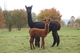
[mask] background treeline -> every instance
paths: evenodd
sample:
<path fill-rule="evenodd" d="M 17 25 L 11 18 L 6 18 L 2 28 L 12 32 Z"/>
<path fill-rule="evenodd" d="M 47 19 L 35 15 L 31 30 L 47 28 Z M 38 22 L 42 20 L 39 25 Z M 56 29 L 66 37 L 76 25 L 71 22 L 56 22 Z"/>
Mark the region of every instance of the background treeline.
<path fill-rule="evenodd" d="M 0 29 L 2 27 L 6 28 L 10 31 L 13 29 L 11 28 L 16 28 L 20 31 L 22 27 L 28 27 L 27 20 L 28 22 L 27 16 L 28 18 L 26 10 L 22 9 L 17 9 L 9 11 L 7 10 L 2 11 L 1 7 L 0 9 Z M 65 22 L 62 20 L 61 19 L 62 16 L 59 11 L 58 11 L 54 8 L 50 8 L 52 9 L 47 9 L 41 10 L 41 11 L 37 16 L 36 13 L 33 12 L 32 15 L 33 19 L 32 17 L 33 21 L 43 21 L 44 19 L 48 19 L 59 22 L 60 23 L 62 27 L 66 26 Z M 76 17 L 72 16 L 67 25 L 69 27 L 80 27 L 80 19 L 76 19 L 74 18 Z"/>
<path fill-rule="evenodd" d="M 0 10 L 0 27 L 4 26 L 5 27 L 6 27 L 10 32 L 12 28 L 18 28 L 16 29 L 21 30 L 22 27 L 27 27 L 28 26 L 27 23 L 28 19 L 27 21 L 27 15 L 26 10 L 22 9 L 17 9 L 15 10 L 8 11 L 6 10 L 4 11 Z M 63 15 L 60 15 L 60 12 L 53 8 L 49 9 L 42 10 L 37 16 L 35 13 L 32 13 L 32 15 L 33 19 L 32 17 L 33 21 L 41 21 L 45 19 L 50 19 L 56 21 L 60 23 L 61 17 Z"/>
<path fill-rule="evenodd" d="M 3 11 L 3 15 L 5 20 L 7 20 L 5 22 L 6 26 L 9 30 L 10 32 L 11 30 L 11 28 L 14 27 L 18 28 L 18 30 L 22 30 L 20 29 L 27 24 L 27 20 L 26 22 L 27 18 L 26 20 L 27 15 L 25 11 L 26 10 L 20 9 L 21 10 L 16 9 L 18 10 L 8 11 Z"/>
<path fill-rule="evenodd" d="M 0 13 L 0 27 L 2 27 L 6 28 L 10 31 L 13 29 L 11 28 L 16 28 L 20 31 L 22 27 L 28 27 L 27 22 L 27 14 L 25 10 L 23 9 L 15 9 L 17 10 L 7 11 L 8 10 L 2 11 Z M 36 14 L 35 13 L 32 13 L 33 18 L 32 18 L 34 22 L 36 20 L 34 19 L 36 16 Z"/>
<path fill-rule="evenodd" d="M 80 27 L 80 18 L 79 16 L 76 20 L 74 16 L 71 16 L 70 20 L 68 22 L 67 26 L 70 27 Z"/>

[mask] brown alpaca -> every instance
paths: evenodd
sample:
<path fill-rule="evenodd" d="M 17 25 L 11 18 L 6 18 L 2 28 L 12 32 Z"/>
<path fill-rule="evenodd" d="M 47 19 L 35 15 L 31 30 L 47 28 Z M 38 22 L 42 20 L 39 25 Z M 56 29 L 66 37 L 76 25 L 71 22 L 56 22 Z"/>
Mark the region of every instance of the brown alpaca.
<path fill-rule="evenodd" d="M 45 20 L 45 29 L 43 29 L 33 28 L 29 30 L 30 36 L 30 47 L 31 49 L 35 49 L 34 44 L 33 44 L 35 36 L 43 37 L 42 38 L 42 43 L 41 48 L 45 49 L 44 43 L 45 45 L 44 39 L 47 35 L 49 31 L 49 26 L 50 20 Z"/>

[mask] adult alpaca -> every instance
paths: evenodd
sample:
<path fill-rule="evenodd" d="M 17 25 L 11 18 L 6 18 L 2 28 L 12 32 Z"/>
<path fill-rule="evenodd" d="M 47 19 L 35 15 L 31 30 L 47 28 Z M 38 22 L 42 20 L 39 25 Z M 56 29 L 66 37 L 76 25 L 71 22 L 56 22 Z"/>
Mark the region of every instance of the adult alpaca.
<path fill-rule="evenodd" d="M 47 35 L 49 31 L 49 26 L 50 20 L 45 20 L 45 25 L 44 29 L 34 28 L 33 28 L 29 30 L 30 36 L 30 47 L 31 49 L 35 49 L 34 44 L 33 44 L 35 36 L 42 37 L 42 43 L 41 48 L 45 49 L 44 43 L 45 45 L 44 39 Z"/>
<path fill-rule="evenodd" d="M 60 24 L 56 21 L 50 21 L 50 25 L 49 32 L 52 31 L 52 35 L 54 40 L 52 46 L 53 47 L 57 42 L 57 47 L 59 45 L 60 41 L 60 39 L 58 35 L 57 30 L 60 30 Z M 32 20 L 31 9 L 32 11 L 32 6 L 29 7 L 25 6 L 28 16 L 28 24 L 30 28 L 37 28 L 44 29 L 45 23 L 43 22 L 33 22 Z M 40 40 L 40 37 L 36 36 L 35 38 L 36 40 L 35 41 L 35 45 L 39 47 L 40 47 L 40 42 L 39 44 Z"/>

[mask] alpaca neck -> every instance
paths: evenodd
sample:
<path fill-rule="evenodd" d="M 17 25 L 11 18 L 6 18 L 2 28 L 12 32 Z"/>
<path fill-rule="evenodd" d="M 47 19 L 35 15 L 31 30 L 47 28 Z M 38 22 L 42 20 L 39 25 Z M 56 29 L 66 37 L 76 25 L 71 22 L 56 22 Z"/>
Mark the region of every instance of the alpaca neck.
<path fill-rule="evenodd" d="M 27 12 L 28 16 L 28 24 L 31 29 L 32 27 L 34 22 L 32 21 L 32 17 L 31 12 Z"/>
<path fill-rule="evenodd" d="M 48 34 L 49 30 L 49 26 L 46 27 L 45 25 L 45 33 Z"/>

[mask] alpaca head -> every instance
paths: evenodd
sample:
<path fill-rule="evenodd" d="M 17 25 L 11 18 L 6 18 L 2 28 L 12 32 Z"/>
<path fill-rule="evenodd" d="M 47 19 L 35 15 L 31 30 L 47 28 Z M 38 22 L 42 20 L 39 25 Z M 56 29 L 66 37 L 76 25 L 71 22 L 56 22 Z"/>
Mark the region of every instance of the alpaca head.
<path fill-rule="evenodd" d="M 32 6 L 27 7 L 26 5 L 25 7 L 27 11 L 27 12 L 31 12 Z"/>
<path fill-rule="evenodd" d="M 50 20 L 44 20 L 45 22 L 45 28 L 48 28 L 49 30 Z"/>
<path fill-rule="evenodd" d="M 49 25 L 50 24 L 50 20 L 44 20 L 46 25 Z"/>

